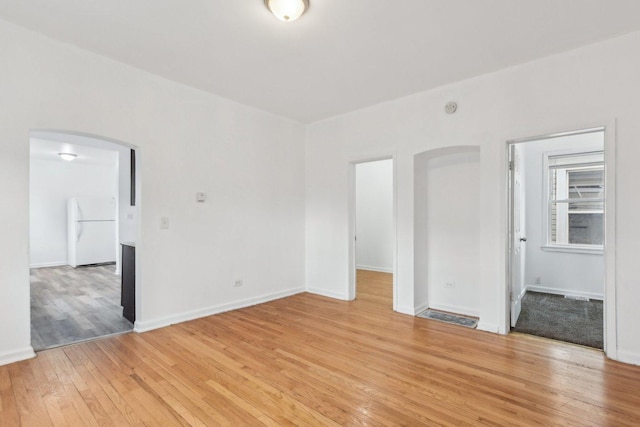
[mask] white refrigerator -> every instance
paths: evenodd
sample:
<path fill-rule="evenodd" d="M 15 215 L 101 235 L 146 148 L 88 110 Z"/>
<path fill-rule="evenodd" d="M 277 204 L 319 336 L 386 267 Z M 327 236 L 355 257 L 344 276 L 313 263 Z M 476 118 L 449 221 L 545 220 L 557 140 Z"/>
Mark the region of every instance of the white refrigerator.
<path fill-rule="evenodd" d="M 67 208 L 68 218 L 68 264 L 73 267 L 93 264 L 110 263 L 116 261 L 116 203 L 114 198 L 103 198 L 75 197 L 69 199 Z"/>

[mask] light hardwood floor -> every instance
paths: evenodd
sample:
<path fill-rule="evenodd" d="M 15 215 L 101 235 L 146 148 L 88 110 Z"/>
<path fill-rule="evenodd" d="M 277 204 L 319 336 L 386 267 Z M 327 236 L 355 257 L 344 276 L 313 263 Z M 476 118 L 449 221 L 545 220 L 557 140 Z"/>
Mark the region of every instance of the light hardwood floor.
<path fill-rule="evenodd" d="M 598 351 L 523 335 L 502 336 L 395 313 L 379 294 L 389 276 L 380 275 L 368 294 L 367 283 L 358 283 L 358 300 L 349 303 L 305 293 L 268 303 L 140 334 L 131 334 L 41 352 L 36 359 L 0 367 L 0 425 L 103 425 L 196 426 L 297 425 L 501 425 L 640 426 L 640 368 L 609 361 Z"/>

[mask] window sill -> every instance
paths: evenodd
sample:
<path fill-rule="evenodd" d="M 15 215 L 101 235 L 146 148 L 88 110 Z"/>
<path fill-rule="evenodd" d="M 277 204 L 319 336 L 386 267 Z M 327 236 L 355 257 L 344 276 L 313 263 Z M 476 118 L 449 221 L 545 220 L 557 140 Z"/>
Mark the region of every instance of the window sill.
<path fill-rule="evenodd" d="M 602 255 L 604 251 L 602 246 L 578 245 L 546 245 L 541 247 L 542 251 L 554 252 L 577 253 L 585 254 Z"/>

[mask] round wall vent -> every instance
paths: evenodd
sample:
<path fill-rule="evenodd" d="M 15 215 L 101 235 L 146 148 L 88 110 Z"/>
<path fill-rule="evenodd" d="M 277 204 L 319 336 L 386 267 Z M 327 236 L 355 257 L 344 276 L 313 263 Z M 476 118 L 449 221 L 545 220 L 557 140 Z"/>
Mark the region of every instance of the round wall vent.
<path fill-rule="evenodd" d="M 445 108 L 445 112 L 448 114 L 454 114 L 457 110 L 458 107 L 456 102 L 450 102 L 446 104 Z"/>

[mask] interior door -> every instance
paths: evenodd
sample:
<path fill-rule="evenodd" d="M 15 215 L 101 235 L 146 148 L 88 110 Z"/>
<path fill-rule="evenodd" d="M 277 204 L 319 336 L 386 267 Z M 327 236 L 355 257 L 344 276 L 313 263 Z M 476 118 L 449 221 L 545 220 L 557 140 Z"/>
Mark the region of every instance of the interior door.
<path fill-rule="evenodd" d="M 511 263 L 510 306 L 511 304 L 511 327 L 515 326 L 521 311 L 521 298 L 524 287 L 525 256 L 526 252 L 525 244 L 526 238 L 524 234 L 525 226 L 525 210 L 524 205 L 525 197 L 525 189 L 523 184 L 522 159 L 519 145 L 513 144 L 511 148 L 510 174 L 511 184 Z"/>

